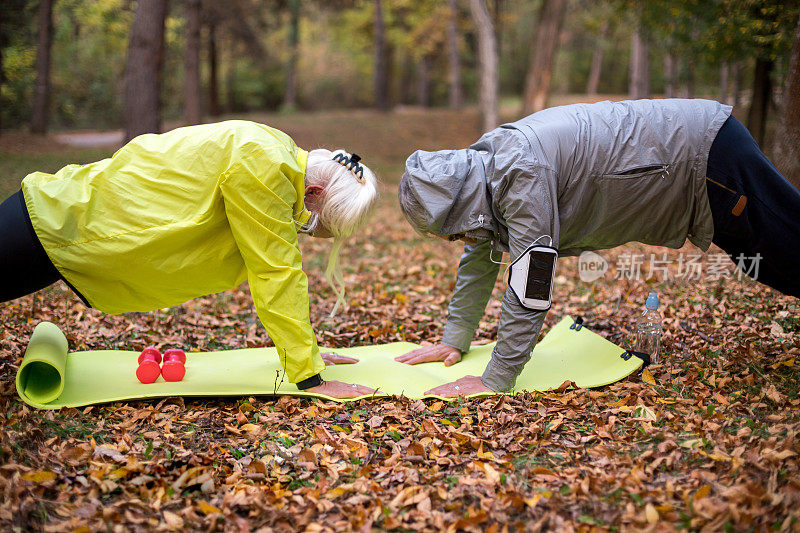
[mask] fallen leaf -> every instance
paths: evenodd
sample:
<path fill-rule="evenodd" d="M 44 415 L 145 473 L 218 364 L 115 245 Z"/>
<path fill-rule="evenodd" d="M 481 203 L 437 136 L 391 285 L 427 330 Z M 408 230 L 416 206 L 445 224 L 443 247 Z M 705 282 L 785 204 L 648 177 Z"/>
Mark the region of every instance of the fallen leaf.
<path fill-rule="evenodd" d="M 32 482 L 38 484 L 54 480 L 57 476 L 54 472 L 46 471 L 35 471 L 24 474 L 21 476 L 23 480 Z"/>
<path fill-rule="evenodd" d="M 221 513 L 221 510 L 215 506 L 203 500 L 199 500 L 197 503 L 199 510 L 206 515 L 211 514 L 217 513 Z"/>
<path fill-rule="evenodd" d="M 107 457 L 115 461 L 120 462 L 126 462 L 127 459 L 126 456 L 121 453 L 117 450 L 112 448 L 101 446 L 97 446 L 94 448 L 93 455 L 96 457 Z"/>
<path fill-rule="evenodd" d="M 659 513 L 651 503 L 647 503 L 645 507 L 645 513 L 647 522 L 652 525 L 657 523 L 659 520 Z"/>
<path fill-rule="evenodd" d="M 765 391 L 765 395 L 771 400 L 777 404 L 781 404 L 784 403 L 784 398 L 778 391 L 774 384 L 770 384 Z"/>
<path fill-rule="evenodd" d="M 170 511 L 165 510 L 163 513 L 164 520 L 169 528 L 175 530 L 184 528 L 184 520 L 178 515 Z"/>
<path fill-rule="evenodd" d="M 695 501 L 708 497 L 710 493 L 711 488 L 711 484 L 706 484 L 696 491 L 693 497 Z"/>

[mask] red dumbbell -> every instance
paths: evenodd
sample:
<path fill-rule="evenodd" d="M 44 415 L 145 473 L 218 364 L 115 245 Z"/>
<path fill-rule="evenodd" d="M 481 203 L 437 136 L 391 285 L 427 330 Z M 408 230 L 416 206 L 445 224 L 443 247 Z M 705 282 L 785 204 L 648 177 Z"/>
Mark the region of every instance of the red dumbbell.
<path fill-rule="evenodd" d="M 167 349 L 164 354 L 164 362 L 161 371 L 162 375 L 166 381 L 171 382 L 181 381 L 185 374 L 185 368 L 186 356 L 184 351 L 180 349 Z"/>
<path fill-rule="evenodd" d="M 140 382 L 147 384 L 155 382 L 161 373 L 161 369 L 159 365 L 161 363 L 162 357 L 158 349 L 153 347 L 149 347 L 143 350 L 138 359 L 139 365 L 136 372 L 136 375 Z"/>

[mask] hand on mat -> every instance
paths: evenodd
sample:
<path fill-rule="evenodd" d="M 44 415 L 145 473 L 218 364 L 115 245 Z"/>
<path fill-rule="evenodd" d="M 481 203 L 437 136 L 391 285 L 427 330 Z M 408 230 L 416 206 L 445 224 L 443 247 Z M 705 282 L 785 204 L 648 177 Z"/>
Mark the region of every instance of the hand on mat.
<path fill-rule="evenodd" d="M 445 366 L 450 366 L 460 361 L 462 356 L 458 349 L 442 344 L 426 346 L 396 357 L 395 360 L 404 363 L 412 365 L 420 363 L 439 361 L 443 361 Z"/>
<path fill-rule="evenodd" d="M 432 395 L 444 397 L 466 396 L 479 393 L 487 392 L 492 393 L 494 391 L 483 384 L 480 377 L 468 375 L 453 382 L 442 385 L 429 390 L 424 393 L 426 395 Z"/>
<path fill-rule="evenodd" d="M 325 395 L 336 398 L 350 398 L 373 394 L 376 390 L 357 384 L 350 384 L 333 380 L 331 381 L 325 381 L 320 385 L 305 390 L 308 392 Z"/>
<path fill-rule="evenodd" d="M 345 356 L 332 352 L 327 352 L 325 353 L 320 353 L 321 357 L 326 365 L 347 364 L 353 364 L 358 362 L 359 360 L 355 358 Z"/>

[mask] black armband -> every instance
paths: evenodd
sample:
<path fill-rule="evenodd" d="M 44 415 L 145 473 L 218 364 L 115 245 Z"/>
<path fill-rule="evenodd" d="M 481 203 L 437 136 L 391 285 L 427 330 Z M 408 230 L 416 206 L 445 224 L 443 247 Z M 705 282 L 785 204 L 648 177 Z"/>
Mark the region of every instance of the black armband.
<path fill-rule="evenodd" d="M 323 381 L 320 374 L 315 374 L 317 375 L 312 376 L 297 383 L 296 384 L 299 390 L 304 390 L 321 385 Z"/>

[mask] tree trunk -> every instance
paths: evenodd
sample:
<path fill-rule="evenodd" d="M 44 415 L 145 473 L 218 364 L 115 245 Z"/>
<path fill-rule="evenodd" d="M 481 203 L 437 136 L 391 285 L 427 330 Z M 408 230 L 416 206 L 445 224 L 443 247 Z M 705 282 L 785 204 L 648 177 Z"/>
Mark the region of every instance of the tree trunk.
<path fill-rule="evenodd" d="M 649 46 L 643 34 L 641 23 L 637 22 L 637 28 L 632 37 L 631 46 L 629 91 L 631 99 L 636 99 L 649 98 L 650 94 L 649 77 L 649 62 L 648 58 Z"/>
<path fill-rule="evenodd" d="M 800 20 L 798 24 L 795 34 L 785 86 L 781 118 L 776 133 L 775 140 L 773 144 L 773 156 L 775 165 L 796 187 L 800 188 Z"/>
<path fill-rule="evenodd" d="M 675 56 L 668 52 L 664 57 L 665 94 L 665 98 L 674 98 L 676 94 L 677 76 L 677 62 Z"/>
<path fill-rule="evenodd" d="M 424 55 L 420 60 L 418 64 L 417 87 L 417 104 L 423 107 L 430 107 L 430 92 L 431 80 L 430 67 L 431 59 L 429 55 Z"/>
<path fill-rule="evenodd" d="M 286 85 L 284 97 L 283 108 L 287 110 L 295 110 L 297 101 L 297 74 L 299 35 L 300 5 L 300 0 L 289 0 L 290 16 L 289 39 L 289 57 L 286 69 Z"/>
<path fill-rule="evenodd" d="M 480 80 L 479 97 L 482 119 L 483 130 L 488 131 L 495 128 L 499 123 L 498 102 L 498 60 L 496 36 L 492 22 L 484 0 L 470 0 L 470 10 L 477 31 L 479 63 L 480 71 L 479 76 Z"/>
<path fill-rule="evenodd" d="M 0 132 L 2 132 L 2 87 L 5 81 L 5 78 L 3 68 L 3 60 L 2 51 L 3 49 L 1 41 L 0 44 Z M 0 36 L 2 35 L 3 23 L 3 9 L 0 9 Z"/>
<path fill-rule="evenodd" d="M 690 57 L 687 62 L 686 76 L 685 97 L 688 98 L 694 98 L 695 93 L 696 81 L 696 68 L 694 60 Z"/>
<path fill-rule="evenodd" d="M 768 107 L 772 90 L 770 75 L 774 63 L 768 59 L 758 58 L 756 61 L 753 84 L 753 93 L 750 108 L 748 114 L 747 126 L 751 134 L 759 145 L 763 144 Z"/>
<path fill-rule="evenodd" d="M 722 63 L 720 67 L 719 90 L 719 96 L 718 101 L 722 103 L 727 103 L 729 92 L 729 64 L 727 61 Z"/>
<path fill-rule="evenodd" d="M 374 81 L 374 103 L 376 108 L 382 111 L 387 111 L 389 107 L 388 88 L 388 77 L 385 27 L 382 4 L 381 0 L 375 0 L 374 5 Z"/>
<path fill-rule="evenodd" d="M 216 38 L 216 26 L 215 22 L 211 21 L 208 27 L 208 50 L 209 72 L 208 98 L 209 112 L 211 116 L 216 117 L 221 114 L 219 95 L 219 80 L 218 57 L 218 52 Z"/>
<path fill-rule="evenodd" d="M 405 52 L 402 65 L 402 73 L 400 77 L 400 93 L 399 97 L 401 104 L 411 104 L 413 79 L 413 61 L 410 52 Z"/>
<path fill-rule="evenodd" d="M 448 22 L 448 35 L 447 39 L 449 67 L 449 107 L 452 109 L 460 109 L 462 104 L 461 79 L 461 70 L 459 54 L 458 12 L 457 0 L 448 0 L 450 11 L 450 16 Z"/>
<path fill-rule="evenodd" d="M 185 57 L 185 72 L 184 119 L 187 125 L 199 124 L 202 119 L 200 69 L 200 49 L 201 43 L 200 39 L 201 25 L 201 0 L 186 0 L 186 34 Z"/>
<path fill-rule="evenodd" d="M 225 105 L 225 109 L 227 113 L 238 111 L 238 107 L 236 91 L 236 82 L 237 74 L 236 59 L 238 56 L 237 43 L 234 42 L 230 44 L 226 53 L 227 61 L 223 59 L 223 64 L 226 65 L 225 76 L 225 94 L 226 100 Z"/>
<path fill-rule="evenodd" d="M 555 91 L 556 94 L 565 94 L 569 93 L 570 87 L 570 78 L 567 74 L 560 77 L 560 85 L 554 88 L 551 80 L 549 92 Z M 572 32 L 566 31 L 562 31 L 559 35 L 559 41 L 558 48 L 570 50 L 570 42 L 572 38 Z M 557 59 L 560 60 L 559 67 L 565 72 L 570 72 L 572 59 L 573 55 L 569 53 L 565 53 L 562 57 L 558 58 L 554 57 L 554 63 Z"/>
<path fill-rule="evenodd" d="M 608 23 L 607 21 L 602 24 L 599 34 L 598 34 L 593 54 L 589 76 L 587 86 L 587 94 L 591 96 L 596 96 L 598 92 L 598 89 L 602 67 L 602 63 L 604 52 L 604 43 L 608 29 Z"/>
<path fill-rule="evenodd" d="M 523 100 L 523 113 L 528 114 L 544 109 L 548 97 L 553 67 L 553 63 L 566 8 L 566 0 L 543 0 L 536 31 L 531 50 L 531 57 L 526 78 L 526 82 Z"/>
<path fill-rule="evenodd" d="M 167 0 L 139 0 L 137 6 L 130 36 L 126 69 L 125 106 L 125 138 L 126 142 L 141 134 L 148 133 L 158 133 L 161 129 L 160 102 L 159 96 L 164 52 L 164 30 L 167 7 Z"/>
<path fill-rule="evenodd" d="M 39 6 L 39 30 L 36 59 L 36 79 L 34 91 L 31 124 L 31 132 L 37 134 L 46 134 L 48 127 L 50 92 L 50 74 L 51 54 L 53 35 L 53 27 L 52 16 L 53 0 L 41 0 Z"/>
<path fill-rule="evenodd" d="M 502 50 L 502 33 L 500 29 L 501 20 L 503 7 L 502 4 L 502 0 L 494 0 L 493 24 L 495 32 L 496 46 L 498 58 L 501 56 Z"/>
<path fill-rule="evenodd" d="M 732 95 L 733 107 L 739 107 L 741 100 L 741 71 L 740 66 L 738 61 L 733 63 L 731 75 L 733 80 Z"/>

